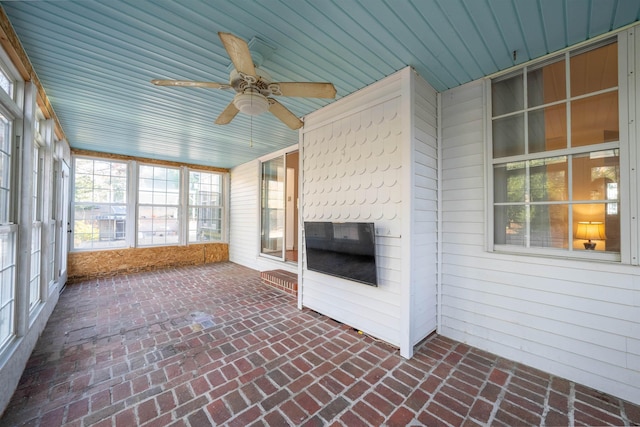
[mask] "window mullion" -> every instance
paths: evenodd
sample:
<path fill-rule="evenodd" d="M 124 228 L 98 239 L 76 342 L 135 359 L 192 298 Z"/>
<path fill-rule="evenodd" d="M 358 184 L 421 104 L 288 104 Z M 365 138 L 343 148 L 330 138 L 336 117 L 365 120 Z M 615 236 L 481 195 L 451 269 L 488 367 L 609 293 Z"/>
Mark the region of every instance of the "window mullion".
<path fill-rule="evenodd" d="M 568 176 L 567 183 L 568 187 L 567 192 L 568 203 L 567 210 L 568 225 L 567 230 L 568 235 L 567 238 L 569 252 L 573 252 L 573 223 L 573 203 L 574 199 L 573 194 L 573 154 L 567 154 L 567 170 Z M 571 109 L 571 95 L 570 52 L 565 52 L 565 68 L 566 104 L 567 150 L 570 150 L 572 146 L 572 132 Z"/>
<path fill-rule="evenodd" d="M 189 216 L 189 169 L 185 166 L 180 168 L 180 188 L 178 212 L 179 220 L 178 229 L 180 230 L 179 234 L 179 245 L 188 245 Z"/>
<path fill-rule="evenodd" d="M 127 173 L 128 171 L 127 192 L 127 203 L 128 207 L 126 214 L 126 221 L 125 225 L 126 229 L 126 243 L 128 247 L 133 247 L 137 246 L 137 232 L 138 228 L 137 224 L 138 212 L 138 191 L 139 187 L 138 180 L 138 166 L 136 161 L 132 161 L 128 163 Z"/>
<path fill-rule="evenodd" d="M 567 191 L 568 197 L 568 207 L 567 205 L 568 213 L 568 222 L 569 226 L 567 227 L 568 237 L 568 248 L 571 253 L 574 250 L 573 245 L 573 223 L 574 225 L 573 216 L 573 208 L 574 204 L 573 189 L 573 156 L 568 154 L 567 159 L 567 170 L 568 176 L 567 183 L 568 187 Z"/>

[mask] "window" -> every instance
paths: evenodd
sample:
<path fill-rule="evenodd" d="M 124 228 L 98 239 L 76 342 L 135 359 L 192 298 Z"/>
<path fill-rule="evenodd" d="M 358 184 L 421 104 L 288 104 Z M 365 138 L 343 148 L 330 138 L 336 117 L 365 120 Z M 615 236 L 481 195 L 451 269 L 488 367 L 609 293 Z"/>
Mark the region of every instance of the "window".
<path fill-rule="evenodd" d="M 74 161 L 73 226 L 73 249 L 95 249 L 121 247 L 126 247 L 127 183 L 127 163 L 123 162 L 76 157 Z"/>
<path fill-rule="evenodd" d="M 157 166 L 141 165 L 139 169 L 138 190 L 138 210 L 137 229 L 139 245 L 156 245 L 177 244 L 179 240 L 180 178 L 180 170 L 176 168 L 170 168 Z"/>
<path fill-rule="evenodd" d="M 18 228 L 14 219 L 13 192 L 14 188 L 13 175 L 13 165 L 15 161 L 12 148 L 14 140 L 13 133 L 13 120 L 3 113 L 5 105 L 2 105 L 0 111 L 0 351 L 4 349 L 16 332 L 15 325 L 16 302 L 15 298 L 16 276 L 17 268 L 16 261 Z M 8 95 L 13 96 L 14 81 L 0 68 L 0 89 L 4 90 Z M 8 106 L 15 110 L 16 106 Z"/>
<path fill-rule="evenodd" d="M 74 157 L 73 244 L 75 250 L 90 250 L 142 246 L 172 245 L 226 240 L 225 188 L 228 183 L 224 173 L 193 170 L 185 166 L 176 167 L 142 164 L 128 160 L 118 160 L 79 157 Z"/>
<path fill-rule="evenodd" d="M 540 64 L 526 67 L 512 74 L 491 81 L 491 105 L 493 201 L 493 249 L 570 252 L 578 256 L 607 256 L 612 253 L 619 259 L 620 246 L 619 190 L 620 178 L 619 105 L 617 42 L 609 41 L 595 47 L 566 53 Z"/>
<path fill-rule="evenodd" d="M 203 172 L 189 171 L 189 209 L 188 216 L 189 220 L 188 231 L 188 242 L 220 241 L 223 237 L 222 233 L 223 227 L 222 191 L 223 187 L 223 178 L 222 174 Z"/>

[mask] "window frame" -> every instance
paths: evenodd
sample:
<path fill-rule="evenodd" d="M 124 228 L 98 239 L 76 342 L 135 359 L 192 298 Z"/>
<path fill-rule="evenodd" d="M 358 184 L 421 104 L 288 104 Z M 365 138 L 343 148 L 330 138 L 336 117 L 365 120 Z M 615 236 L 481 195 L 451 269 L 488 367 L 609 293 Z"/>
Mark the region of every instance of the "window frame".
<path fill-rule="evenodd" d="M 496 253 L 548 257 L 570 259 L 585 259 L 609 262 L 631 263 L 631 258 L 638 260 L 632 254 L 629 235 L 631 226 L 632 210 L 629 197 L 631 186 L 630 171 L 631 167 L 626 160 L 632 161 L 632 153 L 629 146 L 628 103 L 631 97 L 628 93 L 627 71 L 632 67 L 627 57 L 633 53 L 633 47 L 627 44 L 626 30 L 613 35 L 609 34 L 580 44 L 495 74 L 485 78 L 484 86 L 485 110 L 485 190 L 486 210 L 485 215 L 486 251 Z M 591 153 L 612 149 L 619 149 L 619 173 L 618 204 L 620 224 L 620 252 L 586 251 L 573 250 L 573 235 L 571 231 L 568 248 L 530 247 L 496 244 L 495 239 L 495 183 L 494 170 L 496 165 L 502 165 L 514 161 L 529 161 L 535 159 L 544 159 L 560 156 L 567 156 L 567 162 L 571 162 L 572 156 L 582 153 Z M 526 101 L 526 93 L 524 105 L 518 112 L 542 109 L 557 105 L 568 105 L 572 102 L 598 94 L 618 91 L 618 112 L 619 134 L 618 141 L 530 153 L 494 158 L 493 153 L 493 122 L 495 117 L 509 116 L 510 113 L 494 116 L 492 102 L 492 82 L 497 79 L 505 79 L 520 72 L 525 81 L 528 69 L 535 69 L 559 59 L 569 61 L 572 56 L 603 46 L 610 43 L 617 43 L 618 69 L 618 83 L 617 87 L 575 96 L 568 93 L 565 99 L 531 107 Z M 570 210 L 578 202 L 572 198 L 563 202 Z M 567 133 L 571 127 L 570 112 L 568 110 Z M 571 185 L 571 173 L 567 181 Z M 570 77 L 567 73 L 567 85 Z M 574 225 L 569 224 L 570 231 Z M 524 82 L 523 91 L 527 88 Z M 526 126 L 522 131 L 527 133 Z"/>

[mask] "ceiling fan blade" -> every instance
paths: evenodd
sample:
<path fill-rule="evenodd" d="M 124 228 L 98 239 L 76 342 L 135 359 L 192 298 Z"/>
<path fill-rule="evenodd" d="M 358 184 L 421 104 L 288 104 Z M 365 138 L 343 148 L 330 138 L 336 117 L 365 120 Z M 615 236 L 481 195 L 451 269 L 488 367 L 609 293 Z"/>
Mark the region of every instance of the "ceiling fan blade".
<path fill-rule="evenodd" d="M 241 73 L 255 77 L 256 73 L 254 63 L 249 50 L 248 43 L 244 40 L 230 33 L 219 32 L 218 34 L 236 70 Z"/>
<path fill-rule="evenodd" d="M 336 89 L 332 83 L 306 82 L 279 82 L 272 84 L 278 86 L 282 95 L 282 96 L 293 97 L 331 98 L 335 98 L 336 94 Z M 278 95 L 275 92 L 274 95 Z"/>
<path fill-rule="evenodd" d="M 301 128 L 303 126 L 303 122 L 290 111 L 276 100 L 269 98 L 269 111 L 284 123 L 290 128 L 294 130 Z"/>
<path fill-rule="evenodd" d="M 150 82 L 157 86 L 168 86 L 191 87 L 198 87 L 220 89 L 228 89 L 232 87 L 228 84 L 213 82 L 191 81 L 187 80 L 169 80 L 155 79 Z"/>
<path fill-rule="evenodd" d="M 222 112 L 218 117 L 215 122 L 215 124 L 222 125 L 230 123 L 233 118 L 237 115 L 239 111 L 236 107 L 232 101 Z"/>

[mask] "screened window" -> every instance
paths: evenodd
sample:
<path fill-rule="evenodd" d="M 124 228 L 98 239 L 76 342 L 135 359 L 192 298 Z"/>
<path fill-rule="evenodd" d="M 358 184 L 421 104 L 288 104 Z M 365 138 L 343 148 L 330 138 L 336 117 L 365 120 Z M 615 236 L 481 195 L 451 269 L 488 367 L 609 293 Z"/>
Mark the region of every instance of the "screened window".
<path fill-rule="evenodd" d="M 518 72 L 492 81 L 492 130 L 494 247 L 544 248 L 583 253 L 620 253 L 620 229 L 619 206 L 620 169 L 618 72 L 617 43 L 609 42 L 590 49 L 567 53 L 541 64 L 524 68 Z"/>
<path fill-rule="evenodd" d="M 189 171 L 189 201 L 188 216 L 189 220 L 188 231 L 188 238 L 189 242 L 197 242 L 218 241 L 222 240 L 223 222 L 223 211 L 222 207 L 223 187 L 223 178 L 222 174 L 203 172 Z"/>
<path fill-rule="evenodd" d="M 177 244 L 179 240 L 180 178 L 180 169 L 146 165 L 141 165 L 139 169 L 138 190 L 138 208 L 137 231 L 139 245 L 156 245 Z"/>
<path fill-rule="evenodd" d="M 123 162 L 76 157 L 74 161 L 73 242 L 74 249 L 95 249 L 121 247 L 126 246 L 127 184 L 127 163 Z"/>

